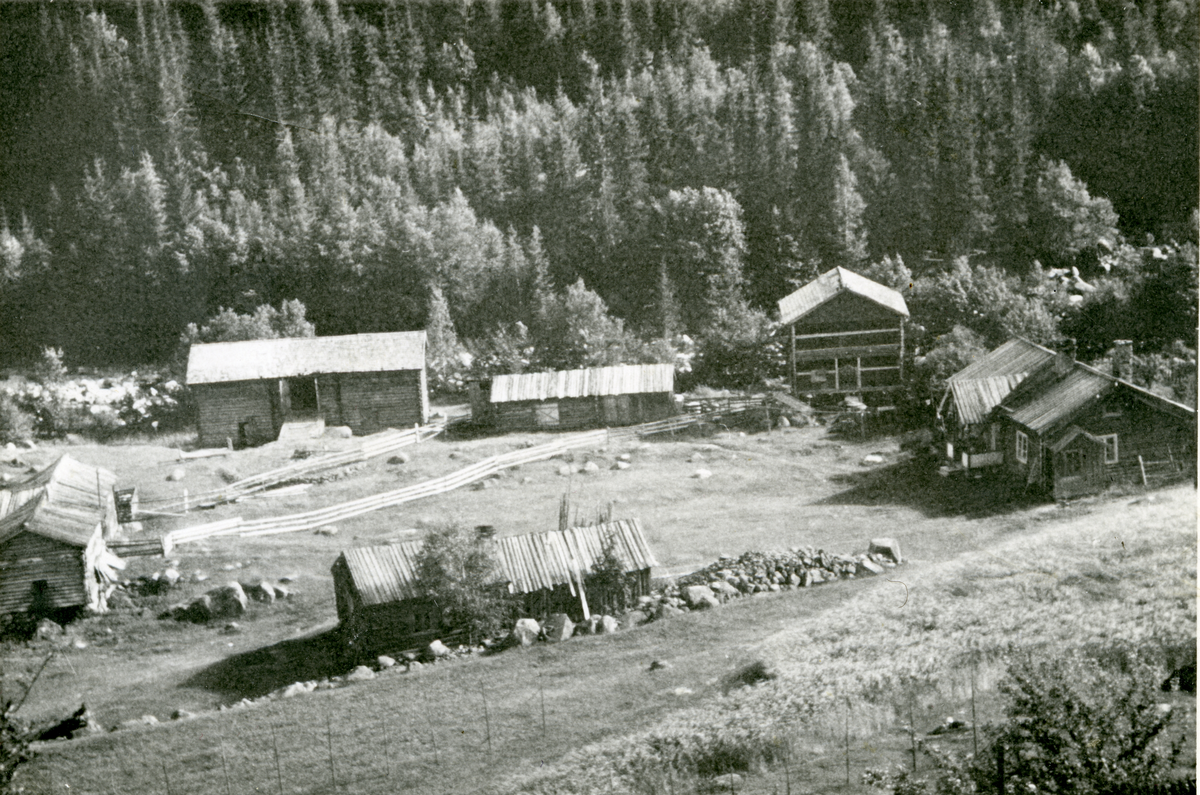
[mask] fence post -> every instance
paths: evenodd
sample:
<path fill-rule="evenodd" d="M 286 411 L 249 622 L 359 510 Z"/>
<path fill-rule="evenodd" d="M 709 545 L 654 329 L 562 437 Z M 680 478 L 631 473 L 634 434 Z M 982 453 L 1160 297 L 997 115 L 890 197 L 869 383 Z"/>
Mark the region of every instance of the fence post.
<path fill-rule="evenodd" d="M 846 786 L 849 787 L 851 783 L 850 770 L 849 716 L 850 712 L 850 701 L 848 697 L 846 699 L 845 724 L 844 741 L 845 757 Z"/>
<path fill-rule="evenodd" d="M 327 745 L 332 787 L 334 792 L 337 792 L 337 783 L 334 762 L 331 727 L 331 717 L 327 711 Z"/>
<path fill-rule="evenodd" d="M 973 745 L 973 758 L 978 761 L 978 738 L 976 708 L 976 671 L 977 663 L 973 659 L 971 673 L 971 705 L 972 723 Z"/>
<path fill-rule="evenodd" d="M 171 790 L 169 777 L 165 760 L 161 760 L 161 765 L 164 777 L 166 795 L 171 795 Z"/>
<path fill-rule="evenodd" d="M 484 712 L 487 745 L 489 758 L 492 756 L 492 741 L 490 729 L 490 718 L 487 705 L 486 695 L 484 689 L 483 683 L 481 681 L 480 689 Z"/>
<path fill-rule="evenodd" d="M 283 789 L 278 747 L 276 733 L 273 725 L 270 725 L 271 734 L 272 738 L 275 763 L 277 775 L 277 782 L 280 795 L 283 795 Z"/>
<path fill-rule="evenodd" d="M 390 742 L 388 728 L 388 723 L 386 715 L 382 719 L 383 729 L 383 742 L 385 765 L 385 777 L 390 779 L 391 775 L 390 762 Z"/>
<path fill-rule="evenodd" d="M 221 748 L 222 765 L 225 783 L 226 795 L 232 795 L 227 763 L 225 747 L 222 743 Z"/>

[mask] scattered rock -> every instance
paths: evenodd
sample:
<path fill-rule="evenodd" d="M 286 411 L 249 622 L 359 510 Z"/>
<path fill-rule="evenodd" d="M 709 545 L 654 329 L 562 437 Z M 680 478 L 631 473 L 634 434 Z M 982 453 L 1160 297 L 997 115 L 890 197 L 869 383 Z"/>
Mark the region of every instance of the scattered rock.
<path fill-rule="evenodd" d="M 306 683 L 302 682 L 295 682 L 280 691 L 280 697 L 285 698 L 290 698 L 310 692 L 313 688 L 308 687 Z"/>
<path fill-rule="evenodd" d="M 894 562 L 898 564 L 903 562 L 899 544 L 897 540 L 890 538 L 883 538 L 871 539 L 869 547 L 869 554 L 877 554 L 887 556 Z"/>
<path fill-rule="evenodd" d="M 337 526 L 325 526 L 317 528 L 314 532 L 315 535 L 328 536 L 334 536 L 339 532 Z"/>
<path fill-rule="evenodd" d="M 581 470 L 582 472 L 587 473 L 596 473 L 600 471 L 599 465 L 594 461 L 589 461 L 584 464 Z"/>
<path fill-rule="evenodd" d="M 614 616 L 604 615 L 600 617 L 595 629 L 596 634 L 612 634 L 620 631 L 620 623 Z"/>
<path fill-rule="evenodd" d="M 558 467 L 557 472 L 558 476 L 568 477 L 573 474 L 573 470 L 571 466 L 565 464 Z"/>
<path fill-rule="evenodd" d="M 664 602 L 658 606 L 655 612 L 655 618 L 658 620 L 663 620 L 685 614 L 683 610 L 670 604 Z"/>
<path fill-rule="evenodd" d="M 381 655 L 377 658 L 376 663 L 380 669 L 388 669 L 394 667 L 396 664 L 396 660 L 389 656 Z"/>
<path fill-rule="evenodd" d="M 174 482 L 180 481 L 184 479 L 186 475 L 186 470 L 181 467 L 179 467 L 172 470 L 168 475 L 166 479 L 169 481 Z"/>
<path fill-rule="evenodd" d="M 885 573 L 885 568 L 881 565 L 873 561 L 869 558 L 865 558 L 858 562 L 857 567 L 856 574 L 860 576 L 873 576 Z"/>
<path fill-rule="evenodd" d="M 119 726 L 125 729 L 135 728 L 148 725 L 156 725 L 160 722 L 154 715 L 144 715 L 138 718 L 135 718 L 124 721 Z"/>
<path fill-rule="evenodd" d="M 277 600 L 281 600 L 290 599 L 294 592 L 286 586 L 278 583 L 273 585 L 272 586 Z"/>
<path fill-rule="evenodd" d="M 237 634 L 241 632 L 240 625 L 236 622 L 229 622 L 224 626 L 223 630 L 224 634 Z"/>
<path fill-rule="evenodd" d="M 451 650 L 439 639 L 435 639 L 425 648 L 425 656 L 429 659 L 435 659 L 447 657 L 452 654 Z"/>
<path fill-rule="evenodd" d="M 412 660 L 414 661 L 409 661 L 406 665 L 407 672 L 414 672 L 423 668 L 423 664 L 416 660 Z"/>
<path fill-rule="evenodd" d="M 705 480 L 712 477 L 712 472 L 706 469 L 698 469 L 690 476 L 694 479 Z"/>
<path fill-rule="evenodd" d="M 742 789 L 743 780 L 742 776 L 736 773 L 729 773 L 718 776 L 714 779 L 714 787 L 719 791 L 727 790 L 733 792 L 735 792 Z"/>
<path fill-rule="evenodd" d="M 43 618 L 37 624 L 35 632 L 35 637 L 40 640 L 52 640 L 63 636 L 64 630 L 62 626 L 48 618 Z"/>
<path fill-rule="evenodd" d="M 517 621 L 512 631 L 510 636 L 517 645 L 524 646 L 530 646 L 536 642 L 540 634 L 541 629 L 537 621 L 531 618 L 522 618 Z"/>
<path fill-rule="evenodd" d="M 631 462 L 631 455 L 627 453 L 617 455 L 617 461 L 625 463 Z"/>
<path fill-rule="evenodd" d="M 670 662 L 659 660 L 653 660 L 649 666 L 648 670 L 651 671 L 663 670 L 673 668 L 673 666 Z"/>
<path fill-rule="evenodd" d="M 404 453 L 399 453 L 392 456 L 387 459 L 387 464 L 392 465 L 399 465 L 408 463 L 411 460 L 409 455 Z"/>
<path fill-rule="evenodd" d="M 192 582 L 196 583 L 200 583 L 205 581 L 209 579 L 209 575 L 199 571 L 197 571 L 192 574 L 190 578 Z"/>
<path fill-rule="evenodd" d="M 563 612 L 549 615 L 542 627 L 542 631 L 546 641 L 553 643 L 567 640 L 572 636 L 575 626 L 574 622 Z"/>
<path fill-rule="evenodd" d="M 685 601 L 690 608 L 694 610 L 702 610 L 719 606 L 719 601 L 711 589 L 705 585 L 692 585 L 686 587 L 683 592 Z"/>
<path fill-rule="evenodd" d="M 376 674 L 372 669 L 364 665 L 359 665 L 352 670 L 345 678 L 346 681 L 360 681 L 374 679 Z"/>
<path fill-rule="evenodd" d="M 723 579 L 719 579 L 709 583 L 709 587 L 718 598 L 722 601 L 726 601 L 731 598 L 736 598 L 741 596 L 741 592 L 734 586 Z"/>
<path fill-rule="evenodd" d="M 214 619 L 235 618 L 244 614 L 248 606 L 248 600 L 239 583 L 235 581 L 221 587 L 208 591 L 205 595 L 210 599 L 210 618 Z"/>
<path fill-rule="evenodd" d="M 162 574 L 161 579 L 167 583 L 167 585 L 172 587 L 176 585 L 182 577 L 180 573 L 175 567 L 168 567 Z"/>
<path fill-rule="evenodd" d="M 788 428 L 792 425 L 787 416 L 781 416 L 777 423 L 777 427 L 782 428 Z"/>
<path fill-rule="evenodd" d="M 275 602 L 276 594 L 274 586 L 264 581 L 260 581 L 252 584 L 243 584 L 242 587 L 244 592 L 249 599 L 257 602 L 269 604 Z"/>
<path fill-rule="evenodd" d="M 353 433 L 351 428 L 347 426 L 332 426 L 325 429 L 325 436 L 330 438 L 343 439 L 348 439 L 353 437 Z"/>
<path fill-rule="evenodd" d="M 179 720 L 187 720 L 196 717 L 196 714 L 186 709 L 177 709 L 172 712 L 170 717 L 172 721 Z"/>
<path fill-rule="evenodd" d="M 123 588 L 116 588 L 107 598 L 107 605 L 110 610 L 133 610 L 135 606 L 129 594 Z"/>
<path fill-rule="evenodd" d="M 620 624 L 622 630 L 630 629 L 641 625 L 648 621 L 648 617 L 646 613 L 636 610 L 627 613 L 619 618 Z"/>
<path fill-rule="evenodd" d="M 884 462 L 884 460 L 882 456 L 878 454 L 869 454 L 862 459 L 861 463 L 864 465 L 869 465 L 880 464 Z"/>
<path fill-rule="evenodd" d="M 612 469 L 615 470 L 626 470 L 630 468 L 631 464 L 625 461 L 618 461 L 613 464 Z"/>

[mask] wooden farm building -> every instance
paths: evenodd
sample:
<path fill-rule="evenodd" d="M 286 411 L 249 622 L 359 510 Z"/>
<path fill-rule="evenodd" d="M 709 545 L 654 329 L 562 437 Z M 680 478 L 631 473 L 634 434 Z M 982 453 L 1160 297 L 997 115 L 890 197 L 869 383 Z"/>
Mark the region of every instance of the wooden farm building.
<path fill-rule="evenodd" d="M 611 542 L 632 587 L 632 599 L 650 592 L 650 570 L 657 564 L 637 520 L 621 520 L 606 524 L 498 538 L 493 540 L 502 585 L 519 598 L 519 613 L 540 618 L 560 611 L 582 620 L 585 600 L 593 614 L 614 610 L 616 595 L 603 592 L 588 578 L 603 555 L 604 543 Z M 422 644 L 454 629 L 443 625 L 440 608 L 422 593 L 416 570 L 422 542 L 411 542 L 344 550 L 332 566 L 339 623 L 347 644 L 358 653 L 368 654 Z"/>
<path fill-rule="evenodd" d="M 857 394 L 895 389 L 902 384 L 905 322 L 909 314 L 904 298 L 899 292 L 838 266 L 779 301 L 781 323 L 790 329 L 790 374 L 793 394 Z"/>
<path fill-rule="evenodd" d="M 1014 338 L 981 357 L 948 379 L 946 389 L 937 409 L 938 428 L 945 445 L 945 455 L 952 467 L 969 471 L 1003 464 L 1003 454 L 999 437 L 1000 424 L 992 416 L 993 411 L 1009 393 L 1034 371 L 1039 369 L 1054 358 L 1054 351 L 1021 338 Z"/>
<path fill-rule="evenodd" d="M 107 550 L 106 539 L 117 534 L 118 526 L 112 489 L 116 478 L 107 470 L 86 466 L 66 455 L 29 480 L 0 490 L 0 615 L 29 612 L 42 616 L 64 608 L 88 607 L 99 612 L 106 609 L 105 586 L 115 581 L 122 562 Z"/>
<path fill-rule="evenodd" d="M 471 385 L 472 416 L 476 420 L 507 430 L 557 429 L 622 426 L 663 419 L 675 413 L 673 366 L 668 364 L 625 365 L 575 370 L 503 375 Z"/>
<path fill-rule="evenodd" d="M 309 338 L 290 338 L 191 345 L 186 379 L 197 401 L 200 445 L 223 446 L 230 440 L 239 444 L 258 444 L 276 439 L 284 422 L 324 421 L 328 425 L 348 425 L 357 436 L 391 428 L 426 423 L 428 412 L 425 361 L 426 334 L 422 331 Z"/>
<path fill-rule="evenodd" d="M 1115 483 L 1151 485 L 1195 475 L 1196 462 L 1196 424 L 1195 409 L 1154 394 L 1123 379 L 1075 361 L 1072 351 L 1060 351 L 1022 380 L 1000 402 L 992 412 L 1004 472 L 1030 486 L 1050 491 L 1057 500 L 1100 491 Z"/>

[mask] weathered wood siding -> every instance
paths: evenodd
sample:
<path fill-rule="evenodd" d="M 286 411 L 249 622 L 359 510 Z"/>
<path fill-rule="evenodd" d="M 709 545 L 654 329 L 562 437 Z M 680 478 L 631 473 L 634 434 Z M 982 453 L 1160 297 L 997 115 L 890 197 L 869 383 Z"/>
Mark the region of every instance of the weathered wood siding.
<path fill-rule="evenodd" d="M 1043 484 L 1042 441 L 1036 433 L 1004 417 L 1001 421 L 1000 439 L 1004 457 L 1003 469 L 1011 475 L 1029 484 Z M 1024 433 L 1028 438 L 1027 459 L 1024 463 L 1017 459 L 1017 432 Z"/>
<path fill-rule="evenodd" d="M 1083 434 L 1079 434 L 1062 449 L 1054 453 L 1054 485 L 1053 492 L 1055 499 L 1067 499 L 1104 490 L 1108 484 L 1104 469 L 1104 446 L 1099 445 Z M 1072 455 L 1077 456 L 1081 465 L 1078 471 L 1070 471 L 1067 466 L 1067 458 Z"/>
<path fill-rule="evenodd" d="M 573 594 L 570 586 L 563 584 L 551 589 L 543 589 L 524 595 L 522 602 L 522 613 L 540 620 L 554 613 L 565 613 L 575 622 L 583 621 L 582 604 L 577 591 Z M 592 577 L 585 578 L 585 591 L 590 613 L 594 615 L 613 614 L 633 606 L 638 598 L 651 592 L 649 568 L 628 574 L 632 587 L 631 599 L 633 604 L 619 604 L 617 595 L 605 592 Z"/>
<path fill-rule="evenodd" d="M 1142 468 L 1146 467 L 1148 481 L 1169 479 L 1171 475 L 1183 476 L 1195 472 L 1196 463 L 1195 428 L 1194 422 L 1154 408 L 1126 392 L 1119 390 L 1076 418 L 1074 423 L 1095 436 L 1118 435 L 1117 463 L 1104 463 L 1105 486 L 1112 483 L 1141 484 Z"/>
<path fill-rule="evenodd" d="M 199 445 L 207 447 L 223 447 L 228 439 L 239 442 L 239 425 L 246 423 L 246 441 L 252 445 L 273 441 L 278 436 L 278 381 L 243 381 L 226 383 L 203 384 L 193 387 L 198 409 Z"/>
<path fill-rule="evenodd" d="M 0 614 L 23 612 L 31 606 L 34 582 L 47 581 L 48 606 L 55 609 L 87 605 L 90 600 L 88 585 L 88 567 L 85 562 L 85 550 L 29 532 L 21 532 L 0 546 Z"/>
<path fill-rule="evenodd" d="M 489 404 L 485 415 L 499 428 L 505 430 L 571 429 L 603 427 L 617 427 L 664 419 L 674 414 L 675 405 L 672 393 L 645 393 L 594 397 L 566 398 L 542 401 L 518 401 Z"/>
<path fill-rule="evenodd" d="M 849 392 L 889 388 L 900 383 L 900 364 L 902 356 L 902 317 L 873 301 L 852 293 L 842 293 L 797 321 L 793 328 L 798 338 L 795 345 L 796 389 L 801 392 Z M 873 333 L 844 336 L 846 332 L 867 332 Z"/>
<path fill-rule="evenodd" d="M 402 428 L 426 423 L 428 415 L 428 406 L 422 371 L 409 371 L 321 375 L 318 379 L 320 410 L 328 425 L 347 425 L 358 435 L 370 434 L 389 428 Z"/>

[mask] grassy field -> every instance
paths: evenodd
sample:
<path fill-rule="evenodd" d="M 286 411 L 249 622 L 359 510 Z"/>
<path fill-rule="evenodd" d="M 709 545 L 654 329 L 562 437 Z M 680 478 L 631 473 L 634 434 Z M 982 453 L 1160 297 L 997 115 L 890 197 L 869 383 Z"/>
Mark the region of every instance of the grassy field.
<path fill-rule="evenodd" d="M 1011 647 L 1137 644 L 1154 652 L 1163 667 L 1195 642 L 1195 495 L 1189 487 L 1152 495 L 1082 501 L 1069 507 L 1000 502 L 977 482 L 953 484 L 904 459 L 894 441 L 852 442 L 830 438 L 818 427 L 766 434 L 723 431 L 709 437 L 670 438 L 576 455 L 602 463 L 597 475 L 559 477 L 560 461 L 541 462 L 507 474 L 491 489 L 463 491 L 345 522 L 334 537 L 299 534 L 258 539 L 217 539 L 176 552 L 185 576 L 202 570 L 211 580 L 146 602 L 147 614 L 228 578 L 294 576 L 297 597 L 273 607 L 254 606 L 238 635 L 121 612 L 85 621 L 78 630 L 89 646 L 56 656 L 27 706 L 31 715 L 62 714 L 85 702 L 106 726 L 148 713 L 164 721 L 175 707 L 204 712 L 296 682 L 343 672 L 330 646 L 335 614 L 328 568 L 338 551 L 448 519 L 519 533 L 553 526 L 564 490 L 583 513 L 612 502 L 616 515 L 641 518 L 665 572 L 687 571 L 724 554 L 807 544 L 837 552 L 862 550 L 871 536 L 895 535 L 912 561 L 889 577 L 755 598 L 622 634 L 462 661 L 269 704 L 51 746 L 23 777 L 30 792 L 166 792 L 602 791 L 654 786 L 665 761 L 755 770 L 745 785 L 765 792 L 804 780 L 813 792 L 845 784 L 844 728 L 849 719 L 853 780 L 868 766 L 903 759 L 908 737 L 896 727 L 906 708 L 926 731 L 962 706 L 973 673 L 984 710 L 995 712 L 992 686 Z M 404 466 L 377 461 L 343 478 L 316 485 L 298 497 L 256 499 L 172 521 L 176 525 L 237 515 L 248 518 L 304 510 L 398 487 L 547 437 L 533 434 L 422 444 Z M 169 450 L 149 445 L 69 448 L 74 456 L 113 468 L 152 505 L 182 488 L 164 477 L 177 464 Z M 281 463 L 290 451 L 267 448 L 183 464 L 193 493 L 218 484 L 221 467 L 245 476 Z M 0 659 L 9 682 L 38 663 L 46 649 L 9 646 Z M 761 661 L 778 677 L 755 687 L 742 686 L 739 673 Z M 604 465 L 628 451 L 634 467 L 616 472 Z M 870 451 L 884 453 L 885 465 L 859 464 Z M 138 560 L 137 571 L 164 565 L 161 560 Z M 701 466 L 714 474 L 705 481 L 689 477 Z M 672 667 L 649 673 L 654 659 Z"/>

